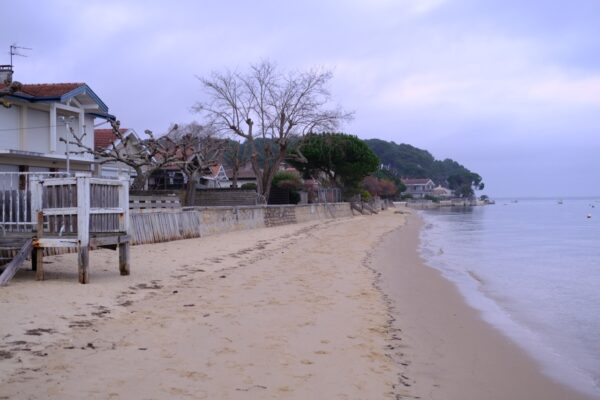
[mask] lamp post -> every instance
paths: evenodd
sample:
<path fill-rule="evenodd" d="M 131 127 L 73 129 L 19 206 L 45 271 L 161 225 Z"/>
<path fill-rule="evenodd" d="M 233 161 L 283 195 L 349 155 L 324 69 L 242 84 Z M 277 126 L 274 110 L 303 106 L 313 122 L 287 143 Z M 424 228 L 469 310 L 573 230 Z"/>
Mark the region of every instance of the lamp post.
<path fill-rule="evenodd" d="M 65 142 L 66 146 L 66 163 L 67 175 L 70 176 L 70 152 L 69 147 L 70 135 L 68 134 L 73 134 L 73 131 L 70 125 L 74 118 L 73 116 L 70 116 L 66 118 L 63 116 L 59 117 L 64 124 L 65 124 L 67 133 L 67 138 L 66 140 L 60 139 Z"/>

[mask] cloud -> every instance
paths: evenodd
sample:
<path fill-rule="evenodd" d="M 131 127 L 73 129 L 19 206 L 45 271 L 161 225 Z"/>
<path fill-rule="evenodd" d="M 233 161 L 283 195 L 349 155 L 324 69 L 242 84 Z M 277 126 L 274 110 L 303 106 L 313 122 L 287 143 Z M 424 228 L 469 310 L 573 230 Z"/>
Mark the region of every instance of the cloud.
<path fill-rule="evenodd" d="M 587 77 L 572 77 L 561 74 L 558 76 L 549 76 L 542 80 L 533 83 L 529 86 L 527 91 L 529 96 L 534 100 L 571 106 L 595 106 L 600 107 L 600 75 L 596 75 Z"/>

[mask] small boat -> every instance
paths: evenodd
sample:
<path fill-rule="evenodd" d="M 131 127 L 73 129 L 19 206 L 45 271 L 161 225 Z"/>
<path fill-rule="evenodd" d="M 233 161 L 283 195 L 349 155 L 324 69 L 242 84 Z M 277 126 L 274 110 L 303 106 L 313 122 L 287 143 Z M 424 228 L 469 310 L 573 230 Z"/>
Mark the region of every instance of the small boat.
<path fill-rule="evenodd" d="M 587 218 L 590 219 L 592 218 L 592 215 L 591 214 L 587 214 Z"/>
<path fill-rule="evenodd" d="M 561 205 L 563 204 L 563 200 L 558 200 L 558 204 Z"/>

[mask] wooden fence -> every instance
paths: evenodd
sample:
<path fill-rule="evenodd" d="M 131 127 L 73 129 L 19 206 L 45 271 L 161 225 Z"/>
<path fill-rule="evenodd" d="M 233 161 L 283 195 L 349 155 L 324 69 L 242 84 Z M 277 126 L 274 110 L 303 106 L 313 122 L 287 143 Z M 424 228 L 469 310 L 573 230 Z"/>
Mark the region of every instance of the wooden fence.
<path fill-rule="evenodd" d="M 32 220 L 36 225 L 36 235 L 33 244 L 37 280 L 43 279 L 43 248 L 77 248 L 78 258 L 79 282 L 88 283 L 89 251 L 91 246 L 119 248 L 119 267 L 122 275 L 129 275 L 129 238 L 127 234 L 129 229 L 128 182 L 119 180 L 92 178 L 88 176 L 65 177 L 31 181 L 31 207 L 33 211 Z"/>
<path fill-rule="evenodd" d="M 129 207 L 131 210 L 150 209 L 166 209 L 181 208 L 181 204 L 178 195 L 158 195 L 144 196 L 136 195 L 134 196 L 130 196 L 129 201 Z"/>

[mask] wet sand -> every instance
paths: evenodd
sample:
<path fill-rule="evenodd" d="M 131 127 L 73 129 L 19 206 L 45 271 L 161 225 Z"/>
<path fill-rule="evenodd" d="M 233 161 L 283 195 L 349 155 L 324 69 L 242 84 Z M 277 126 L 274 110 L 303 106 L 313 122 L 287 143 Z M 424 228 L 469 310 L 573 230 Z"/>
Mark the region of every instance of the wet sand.
<path fill-rule="evenodd" d="M 418 251 L 418 234 L 421 223 L 418 217 L 410 215 L 405 226 L 385 237 L 380 247 L 386 251 L 380 251 L 374 261 L 381 276 L 378 283 L 386 294 L 396 319 L 394 326 L 401 329 L 400 341 L 394 358 L 403 365 L 403 375 L 410 386 L 411 396 L 425 399 L 488 400 L 496 399 L 529 400 L 533 399 L 556 400 L 590 398 L 552 380 L 541 372 L 541 367 L 523 350 L 493 327 L 482 320 L 478 312 L 467 305 L 455 286 L 444 278 L 438 271 L 423 264 Z"/>

